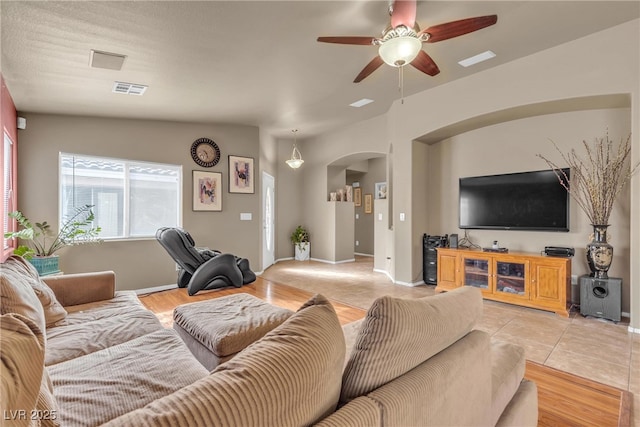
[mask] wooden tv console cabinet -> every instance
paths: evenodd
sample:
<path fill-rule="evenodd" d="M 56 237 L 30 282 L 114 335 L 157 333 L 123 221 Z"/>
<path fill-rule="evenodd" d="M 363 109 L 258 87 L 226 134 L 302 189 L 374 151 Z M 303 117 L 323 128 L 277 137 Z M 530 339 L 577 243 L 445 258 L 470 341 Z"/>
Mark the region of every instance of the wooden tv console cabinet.
<path fill-rule="evenodd" d="M 571 258 L 552 257 L 531 253 L 513 253 L 485 252 L 480 250 L 437 248 L 437 292 L 448 291 L 463 286 L 472 286 L 480 288 L 484 298 L 554 312 L 563 317 L 568 317 L 569 313 L 567 301 L 570 295 Z"/>

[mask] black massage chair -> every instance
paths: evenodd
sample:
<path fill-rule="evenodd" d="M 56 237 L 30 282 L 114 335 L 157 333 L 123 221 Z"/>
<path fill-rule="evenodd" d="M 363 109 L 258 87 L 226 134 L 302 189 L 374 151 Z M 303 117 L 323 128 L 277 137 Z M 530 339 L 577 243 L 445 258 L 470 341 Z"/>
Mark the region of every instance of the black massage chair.
<path fill-rule="evenodd" d="M 177 285 L 181 288 L 187 288 L 189 295 L 193 295 L 202 290 L 207 290 L 232 286 L 240 287 L 256 280 L 256 276 L 251 270 L 247 259 L 237 257 L 231 254 L 223 254 L 218 251 L 200 248 L 196 248 L 194 241 L 190 234 L 181 228 L 164 227 L 157 230 L 156 238 L 180 267 Z"/>

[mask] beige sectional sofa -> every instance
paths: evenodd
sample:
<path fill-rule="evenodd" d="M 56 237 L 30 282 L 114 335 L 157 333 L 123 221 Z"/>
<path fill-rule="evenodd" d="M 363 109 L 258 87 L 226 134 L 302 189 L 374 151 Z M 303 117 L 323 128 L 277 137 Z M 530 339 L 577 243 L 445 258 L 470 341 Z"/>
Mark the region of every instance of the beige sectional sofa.
<path fill-rule="evenodd" d="M 524 360 L 522 349 L 505 343 L 492 343 L 487 334 L 474 328 L 482 313 L 482 299 L 477 289 L 465 289 L 419 300 L 404 300 L 385 297 L 376 301 L 362 321 L 341 328 L 332 305 L 322 296 L 315 296 L 286 321 L 210 373 L 195 359 L 174 331 L 163 328 L 153 314 L 146 310 L 132 292 L 115 292 L 115 275 L 110 272 L 50 277 L 44 285 L 31 266 L 18 257 L 11 257 L 1 268 L 1 321 L 0 410 L 5 416 L 2 425 L 45 425 L 84 426 L 105 424 L 112 426 L 292 426 L 317 424 L 321 426 L 537 425 L 537 397 L 535 384 L 523 380 Z"/>

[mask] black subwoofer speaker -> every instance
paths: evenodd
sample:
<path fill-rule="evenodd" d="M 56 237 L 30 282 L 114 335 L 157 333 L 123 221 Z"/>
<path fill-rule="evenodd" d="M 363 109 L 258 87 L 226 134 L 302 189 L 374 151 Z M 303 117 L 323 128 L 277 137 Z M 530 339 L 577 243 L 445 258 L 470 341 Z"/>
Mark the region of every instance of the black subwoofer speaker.
<path fill-rule="evenodd" d="M 580 311 L 581 315 L 598 317 L 608 319 L 617 322 L 621 320 L 621 297 L 622 279 L 616 278 L 601 279 L 588 276 L 582 276 L 579 278 L 580 288 Z"/>
<path fill-rule="evenodd" d="M 425 233 L 423 236 L 423 280 L 425 284 L 436 285 L 437 283 L 437 253 L 436 248 L 446 246 L 447 236 L 433 236 Z"/>

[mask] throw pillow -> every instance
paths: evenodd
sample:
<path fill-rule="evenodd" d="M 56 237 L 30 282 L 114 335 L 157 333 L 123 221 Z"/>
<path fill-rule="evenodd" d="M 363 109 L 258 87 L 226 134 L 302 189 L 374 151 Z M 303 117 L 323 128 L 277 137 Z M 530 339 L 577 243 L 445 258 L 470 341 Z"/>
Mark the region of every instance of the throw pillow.
<path fill-rule="evenodd" d="M 44 426 L 57 426 L 57 408 L 50 380 L 44 368 L 44 336 L 34 321 L 19 314 L 3 314 L 0 318 L 0 346 L 2 353 L 0 360 L 0 389 L 2 397 L 0 407 L 4 420 L 11 419 L 11 425 L 22 426 L 30 426 L 32 421 Z"/>
<path fill-rule="evenodd" d="M 482 297 L 479 288 L 463 287 L 447 293 L 416 299 L 402 299 L 385 296 L 374 301 L 367 313 L 344 371 L 342 383 L 341 402 L 345 403 L 355 398 L 366 394 L 385 384 L 412 369 L 449 346 L 470 332 L 482 315 Z"/>
<path fill-rule="evenodd" d="M 283 323 L 249 346 L 229 361 L 219 366 L 207 377 L 170 395 L 155 401 L 145 407 L 110 421 L 106 426 L 154 425 L 226 427 L 259 425 L 279 427 L 309 425 L 318 421 L 335 410 L 340 392 L 340 381 L 345 350 L 344 337 L 336 314 L 330 303 L 320 295 L 316 295 Z"/>
<path fill-rule="evenodd" d="M 43 307 L 35 293 L 31 284 L 33 280 L 20 257 L 11 256 L 1 265 L 0 272 L 0 314 L 17 313 L 35 322 L 41 333 L 44 333 L 46 326 Z"/>
<path fill-rule="evenodd" d="M 31 280 L 30 283 L 39 300 L 43 307 L 46 326 L 48 327 L 53 325 L 59 321 L 65 319 L 67 315 L 67 311 L 63 307 L 58 301 L 52 289 L 45 283 L 41 279 L 35 267 L 28 261 L 20 257 L 15 257 L 17 261 L 21 263 L 24 268 L 25 272 Z"/>

